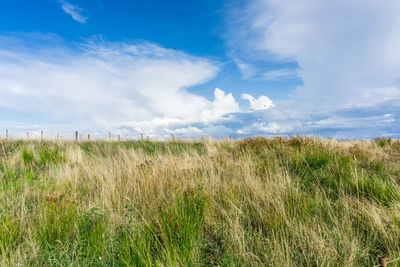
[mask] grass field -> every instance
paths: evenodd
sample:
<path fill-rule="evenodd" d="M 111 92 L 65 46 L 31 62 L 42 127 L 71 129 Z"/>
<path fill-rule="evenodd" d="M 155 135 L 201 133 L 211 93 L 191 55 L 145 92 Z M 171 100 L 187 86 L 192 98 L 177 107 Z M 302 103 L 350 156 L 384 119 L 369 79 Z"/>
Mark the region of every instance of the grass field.
<path fill-rule="evenodd" d="M 389 259 L 400 257 L 400 142 L 387 139 L 379 139 L 372 141 L 336 141 L 297 137 L 288 139 L 279 138 L 269 139 L 259 138 L 235 141 L 169 142 L 132 141 L 116 142 L 80 142 L 0 141 L 0 265 L 65 266 L 264 266 L 371 266 L 377 263 L 377 255 L 386 255 Z"/>

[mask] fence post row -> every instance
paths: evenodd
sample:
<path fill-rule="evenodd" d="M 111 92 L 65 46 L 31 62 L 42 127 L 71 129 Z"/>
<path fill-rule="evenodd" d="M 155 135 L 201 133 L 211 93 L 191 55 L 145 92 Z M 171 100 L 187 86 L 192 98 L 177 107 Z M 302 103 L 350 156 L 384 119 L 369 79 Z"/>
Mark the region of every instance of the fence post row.
<path fill-rule="evenodd" d="M 381 267 L 387 267 L 386 257 L 382 256 L 379 257 L 379 262 Z"/>
<path fill-rule="evenodd" d="M 83 141 L 84 136 L 83 134 L 79 134 L 79 131 L 75 131 L 75 142 L 82 141 Z M 10 139 L 9 130 L 7 129 L 5 129 L 5 140 L 9 140 Z M 40 140 L 43 141 L 45 140 L 44 131 L 45 130 L 40 130 Z M 58 133 L 57 132 L 55 138 L 58 142 L 61 138 L 62 140 L 62 136 Z M 26 140 L 30 141 L 30 132 L 26 132 Z M 119 133 L 117 136 L 116 134 L 115 140 L 121 141 L 121 136 Z M 112 139 L 111 132 L 108 132 L 108 141 L 111 141 Z M 87 140 L 90 141 L 91 139 L 91 135 L 89 132 L 87 135 Z M 140 135 L 140 138 L 143 142 L 144 138 L 144 134 L 142 132 Z M 146 136 L 146 140 L 150 140 L 149 136 Z M 33 135 L 33 139 L 31 140 L 35 140 L 35 135 Z M 103 140 L 107 140 L 105 137 Z"/>

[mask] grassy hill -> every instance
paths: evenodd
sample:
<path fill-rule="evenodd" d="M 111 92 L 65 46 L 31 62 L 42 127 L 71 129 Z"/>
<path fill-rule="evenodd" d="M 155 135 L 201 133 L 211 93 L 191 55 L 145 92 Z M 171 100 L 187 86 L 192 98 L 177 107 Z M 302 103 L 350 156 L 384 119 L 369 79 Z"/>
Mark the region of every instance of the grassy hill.
<path fill-rule="evenodd" d="M 305 138 L 275 139 L 257 138 L 239 141 L 167 142 L 134 141 L 116 142 L 73 142 L 0 141 L 0 265 L 30 265 L 53 266 L 65 265 L 96 266 L 133 266 L 170 265 L 211 266 L 371 266 L 377 263 L 377 255 L 400 258 L 400 142 L 387 139 L 368 141 L 340 141 Z"/>

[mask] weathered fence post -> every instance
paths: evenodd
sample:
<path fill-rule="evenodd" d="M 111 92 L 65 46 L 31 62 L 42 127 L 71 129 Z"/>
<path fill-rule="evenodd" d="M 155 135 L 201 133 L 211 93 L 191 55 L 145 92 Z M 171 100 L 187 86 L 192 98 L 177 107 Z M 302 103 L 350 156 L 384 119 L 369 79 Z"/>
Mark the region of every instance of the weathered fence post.
<path fill-rule="evenodd" d="M 383 256 L 379 256 L 379 262 L 381 267 L 387 267 L 386 259 L 387 258 Z"/>
<path fill-rule="evenodd" d="M 8 139 L 8 129 L 6 129 L 6 136 L 5 137 L 7 141 Z"/>
<path fill-rule="evenodd" d="M 78 142 L 78 131 L 76 131 L 75 134 L 75 141 Z"/>
<path fill-rule="evenodd" d="M 141 134 L 141 139 L 143 142 L 143 138 L 144 134 L 142 132 Z"/>
<path fill-rule="evenodd" d="M 118 134 L 118 141 L 120 141 L 120 134 Z"/>
<path fill-rule="evenodd" d="M 41 130 L 41 141 L 43 141 L 43 135 L 44 137 L 43 133 L 43 130 Z"/>
<path fill-rule="evenodd" d="M 111 141 L 111 134 L 112 133 L 108 132 L 108 141 Z"/>
<path fill-rule="evenodd" d="M 171 140 L 174 141 L 175 141 L 175 139 L 174 134 L 171 134 Z"/>
<path fill-rule="evenodd" d="M 27 140 L 29 140 L 29 132 L 27 132 Z"/>
<path fill-rule="evenodd" d="M 87 140 L 90 141 L 90 133 L 88 133 Z"/>

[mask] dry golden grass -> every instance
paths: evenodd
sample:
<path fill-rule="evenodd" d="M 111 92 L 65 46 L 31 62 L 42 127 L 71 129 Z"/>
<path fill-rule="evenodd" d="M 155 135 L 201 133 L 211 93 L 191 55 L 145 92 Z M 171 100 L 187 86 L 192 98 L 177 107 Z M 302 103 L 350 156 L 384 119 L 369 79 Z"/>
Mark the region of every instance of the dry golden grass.
<path fill-rule="evenodd" d="M 222 141 L 204 140 L 200 142 L 100 142 L 85 143 L 24 142 L 1 142 L 0 183 L 0 265 L 35 265 L 56 266 L 60 265 L 99 266 L 149 265 L 242 266 L 370 266 L 376 263 L 378 254 L 396 258 L 400 256 L 400 142 L 386 139 L 371 141 L 340 141 L 311 138 L 271 139 L 258 138 L 238 141 L 226 140 Z"/>

